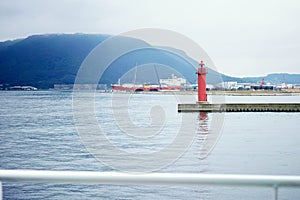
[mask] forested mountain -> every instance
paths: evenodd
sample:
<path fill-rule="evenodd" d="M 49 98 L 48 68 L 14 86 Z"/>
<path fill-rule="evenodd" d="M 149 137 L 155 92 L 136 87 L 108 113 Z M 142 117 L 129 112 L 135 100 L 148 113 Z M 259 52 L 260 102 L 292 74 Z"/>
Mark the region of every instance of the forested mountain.
<path fill-rule="evenodd" d="M 10 41 L 0 42 L 0 84 L 19 85 L 29 85 L 44 89 L 51 88 L 55 84 L 70 84 L 74 83 L 77 72 L 83 61 L 90 52 L 100 43 L 109 37 L 109 35 L 93 34 L 51 34 L 47 35 L 35 35 L 22 39 Z M 154 82 L 158 78 L 167 78 L 172 73 L 183 76 L 191 83 L 196 83 L 195 67 L 198 62 L 191 60 L 188 62 L 181 57 L 170 52 L 152 48 L 148 48 L 140 51 L 133 51 L 121 56 L 112 63 L 102 76 L 100 83 L 112 84 L 117 82 L 119 78 L 128 79 L 128 71 L 132 73 L 136 65 L 142 66 L 137 70 L 139 75 L 135 81 L 143 81 Z M 215 84 L 221 81 L 254 82 L 261 81 L 262 77 L 238 78 L 220 74 L 214 70 L 208 69 L 208 83 Z M 300 74 L 271 74 L 265 77 L 265 81 L 273 83 L 282 83 L 284 80 L 288 83 L 300 83 Z M 146 42 L 130 38 L 124 38 L 124 42 L 139 43 L 143 43 L 147 46 Z M 167 69 L 167 66 L 172 66 L 173 69 Z"/>

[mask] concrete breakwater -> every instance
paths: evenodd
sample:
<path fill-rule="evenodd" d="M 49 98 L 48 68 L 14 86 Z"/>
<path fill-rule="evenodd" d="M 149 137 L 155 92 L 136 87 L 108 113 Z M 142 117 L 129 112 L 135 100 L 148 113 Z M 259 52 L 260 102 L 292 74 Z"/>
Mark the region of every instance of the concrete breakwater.
<path fill-rule="evenodd" d="M 300 103 L 236 103 L 214 104 L 200 102 L 196 102 L 198 103 L 190 104 L 178 104 L 178 112 L 300 112 Z"/>

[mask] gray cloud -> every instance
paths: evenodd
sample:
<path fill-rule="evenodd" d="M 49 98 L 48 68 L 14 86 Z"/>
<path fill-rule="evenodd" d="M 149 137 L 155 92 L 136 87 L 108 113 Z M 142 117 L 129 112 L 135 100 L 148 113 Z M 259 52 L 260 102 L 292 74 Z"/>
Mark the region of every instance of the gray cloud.
<path fill-rule="evenodd" d="M 112 1 L 104 0 L 54 0 L 50 1 L 44 0 L 1 0 L 0 5 L 0 40 L 4 40 L 29 36 L 33 34 L 54 33 L 73 33 L 78 32 L 116 34 L 130 30 L 146 27 L 151 27 L 169 29 L 182 33 L 199 43 L 214 60 L 220 71 L 232 75 L 260 75 L 275 72 L 281 72 L 300 73 L 300 61 L 298 54 L 300 50 L 300 26 L 297 21 L 300 17 L 300 0 L 254 0 L 250 1 L 244 0 L 216 0 L 212 1 L 204 0 L 173 1 L 169 0 L 116 0 Z"/>

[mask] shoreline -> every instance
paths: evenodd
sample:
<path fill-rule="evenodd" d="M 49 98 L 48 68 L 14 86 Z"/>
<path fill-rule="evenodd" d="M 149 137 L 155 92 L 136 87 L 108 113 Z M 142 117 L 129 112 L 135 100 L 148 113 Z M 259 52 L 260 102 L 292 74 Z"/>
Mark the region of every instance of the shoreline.
<path fill-rule="evenodd" d="M 300 90 L 294 90 L 292 91 L 207 91 L 207 95 L 215 95 L 234 96 L 300 96 Z M 133 93 L 118 91 L 108 91 L 110 92 L 104 91 L 97 91 L 100 93 L 107 93 L 126 94 L 144 94 L 163 95 L 168 95 L 172 94 L 183 95 L 197 95 L 197 91 L 173 91 L 153 92 L 131 92 Z"/>
<path fill-rule="evenodd" d="M 300 90 L 284 91 L 266 91 L 259 90 L 255 91 L 208 91 L 207 94 L 210 95 L 218 95 L 235 96 L 300 96 Z"/>
<path fill-rule="evenodd" d="M 207 95 L 214 95 L 235 96 L 300 96 L 300 90 L 294 90 L 274 91 L 259 90 L 251 91 L 253 90 L 241 91 L 229 91 L 219 90 L 215 90 L 213 91 L 207 91 Z M 154 91 L 130 92 L 121 91 L 103 90 L 95 90 L 97 91 L 91 90 L 79 90 L 82 92 L 86 92 L 105 93 L 126 94 L 141 94 L 162 95 L 197 95 L 198 91 L 160 91 L 152 92 Z M 72 90 L 55 90 L 51 89 L 49 90 L 38 90 L 32 91 L 18 90 L 21 92 L 32 92 L 51 91 L 72 92 L 74 91 Z M 1 91 L 6 92 L 19 92 L 16 90 L 0 90 L 1 93 Z"/>

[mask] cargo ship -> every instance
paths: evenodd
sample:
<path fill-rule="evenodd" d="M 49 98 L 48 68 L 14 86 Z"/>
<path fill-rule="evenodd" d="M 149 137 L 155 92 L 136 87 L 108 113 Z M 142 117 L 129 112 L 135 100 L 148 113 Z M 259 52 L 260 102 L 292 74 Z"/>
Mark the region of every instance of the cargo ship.
<path fill-rule="evenodd" d="M 113 84 L 111 85 L 113 90 L 116 91 L 131 91 L 135 92 L 150 91 L 176 91 L 183 90 L 185 87 L 186 83 L 186 79 L 185 79 L 178 77 L 177 77 L 173 74 L 172 73 L 172 77 L 168 79 L 161 79 L 159 80 L 159 84 L 148 84 L 150 83 L 140 84 L 128 83 L 120 84 L 120 79 L 118 84 Z"/>
<path fill-rule="evenodd" d="M 118 91 L 132 91 L 136 92 L 145 91 L 174 91 L 183 89 L 183 86 L 171 86 L 163 85 L 147 84 L 135 85 L 137 84 L 127 84 L 129 83 L 120 85 L 118 84 L 114 84 L 112 85 L 112 89 Z"/>

